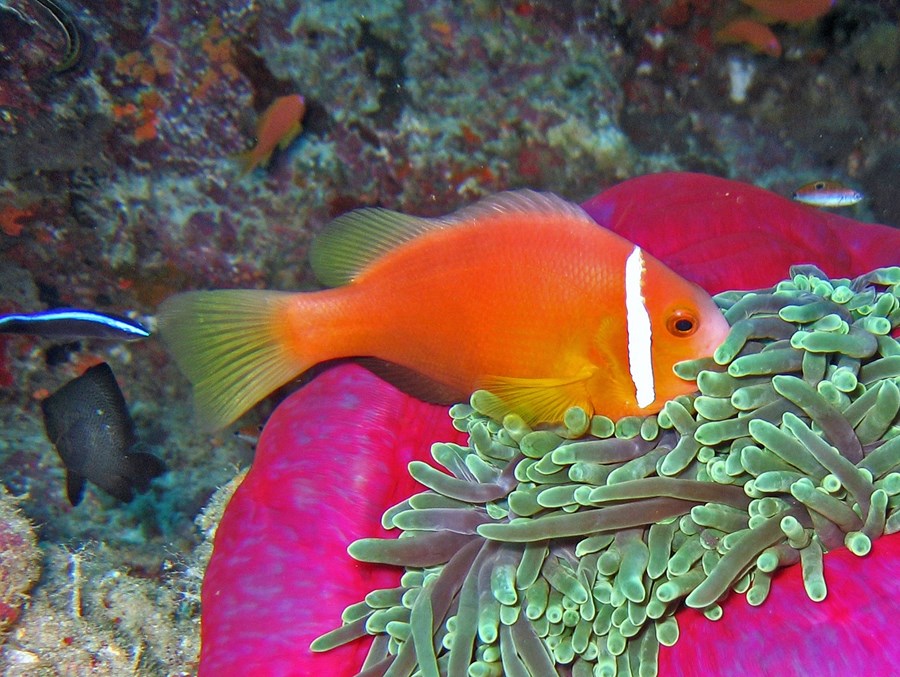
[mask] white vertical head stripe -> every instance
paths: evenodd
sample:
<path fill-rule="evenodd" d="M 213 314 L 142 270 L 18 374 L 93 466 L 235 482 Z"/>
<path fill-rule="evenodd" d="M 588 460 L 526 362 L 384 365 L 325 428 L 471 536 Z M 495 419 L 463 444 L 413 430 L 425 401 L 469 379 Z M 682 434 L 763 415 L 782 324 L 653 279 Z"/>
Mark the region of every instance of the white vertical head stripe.
<path fill-rule="evenodd" d="M 632 252 L 627 258 L 625 268 L 625 287 L 626 327 L 628 342 L 628 361 L 631 378 L 634 385 L 637 403 L 640 408 L 648 406 L 655 400 L 654 380 L 651 351 L 652 331 L 650 319 L 643 293 L 643 276 L 645 268 L 641 247 L 635 246 Z"/>

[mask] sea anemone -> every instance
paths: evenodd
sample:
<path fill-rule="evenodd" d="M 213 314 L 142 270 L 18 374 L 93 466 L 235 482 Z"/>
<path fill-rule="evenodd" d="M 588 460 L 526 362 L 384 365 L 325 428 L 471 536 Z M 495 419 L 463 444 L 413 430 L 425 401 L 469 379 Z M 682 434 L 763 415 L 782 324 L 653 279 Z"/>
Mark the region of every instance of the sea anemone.
<path fill-rule="evenodd" d="M 411 476 L 429 489 L 387 510 L 383 526 L 403 530 L 399 539 L 362 538 L 348 548 L 356 560 L 406 567 L 398 588 L 375 590 L 343 613 L 343 625 L 314 641 L 313 650 L 322 652 L 368 634 L 375 636 L 362 673 L 414 674 L 525 675 L 656 674 L 659 648 L 678 640 L 677 610 L 691 606 L 713 620 L 723 615 L 721 602 L 732 593 L 743 594 L 752 606 L 764 603 L 778 568 L 799 562 L 807 595 L 815 601 L 826 597 L 822 554 L 843 547 L 864 557 L 879 536 L 900 531 L 900 345 L 891 333 L 900 323 L 900 267 L 879 269 L 856 279 L 831 279 L 808 265 L 792 269 L 791 278 L 761 292 L 725 292 L 715 297 L 733 328 L 713 358 L 679 364 L 678 374 L 697 379 L 699 395 L 678 397 L 655 416 L 614 421 L 571 408 L 562 426 L 534 431 L 513 414 L 498 424 L 478 411 L 484 391 L 450 410 L 456 428 L 469 434 L 468 445 L 435 443 L 431 455 L 448 473 L 414 461 L 409 466 Z"/>

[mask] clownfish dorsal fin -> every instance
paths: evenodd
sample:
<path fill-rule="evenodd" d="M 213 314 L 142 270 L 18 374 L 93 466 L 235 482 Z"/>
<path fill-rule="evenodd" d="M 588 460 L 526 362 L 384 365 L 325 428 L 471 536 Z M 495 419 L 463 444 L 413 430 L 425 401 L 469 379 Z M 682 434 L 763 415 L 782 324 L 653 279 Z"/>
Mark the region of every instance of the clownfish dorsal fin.
<path fill-rule="evenodd" d="M 566 201 L 556 195 L 528 190 L 503 192 L 487 197 L 448 216 L 436 218 L 416 217 L 381 208 L 364 208 L 352 211 L 340 216 L 326 226 L 315 238 L 310 249 L 310 263 L 318 280 L 328 286 L 340 286 L 353 281 L 363 270 L 386 254 L 417 238 L 432 232 L 482 222 L 486 224 L 491 218 L 513 214 L 574 217 L 595 228 L 596 224 L 578 205 Z"/>
<path fill-rule="evenodd" d="M 350 282 L 369 265 L 391 251 L 427 232 L 446 227 L 440 220 L 411 216 L 381 208 L 363 208 L 346 213 L 328 224 L 313 240 L 309 256 L 311 267 L 318 280 L 328 286 L 340 286 Z"/>

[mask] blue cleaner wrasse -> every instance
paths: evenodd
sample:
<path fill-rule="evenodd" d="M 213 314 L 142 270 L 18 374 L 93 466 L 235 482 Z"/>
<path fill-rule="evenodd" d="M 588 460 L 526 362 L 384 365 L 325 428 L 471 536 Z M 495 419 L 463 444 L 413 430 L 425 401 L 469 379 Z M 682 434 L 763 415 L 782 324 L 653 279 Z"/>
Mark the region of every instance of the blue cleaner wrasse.
<path fill-rule="evenodd" d="M 108 340 L 131 341 L 143 339 L 150 336 L 150 332 L 140 323 L 122 316 L 81 309 L 67 308 L 58 308 L 27 314 L 10 314 L 0 315 L 0 333 L 37 335 L 45 338 L 62 339 L 85 339 L 92 338 Z"/>
<path fill-rule="evenodd" d="M 305 293 L 247 290 L 189 292 L 167 299 L 159 309 L 159 332 L 192 384 L 201 420 L 212 429 L 228 424 L 264 397 L 319 362 L 346 357 L 374 357 L 423 376 L 440 386 L 443 402 L 451 393 L 460 400 L 481 389 L 496 396 L 486 411 L 497 419 L 513 411 L 529 422 L 558 422 L 573 405 L 614 418 L 657 412 L 669 398 L 695 390 L 695 383 L 678 378 L 672 366 L 679 361 L 710 355 L 729 332 L 726 320 L 706 293 L 627 240 L 599 226 L 579 207 L 551 194 L 521 191 L 497 194 L 444 218 L 419 218 L 381 209 L 362 209 L 340 216 L 319 235 L 311 249 L 311 265 L 321 281 L 335 289 Z"/>

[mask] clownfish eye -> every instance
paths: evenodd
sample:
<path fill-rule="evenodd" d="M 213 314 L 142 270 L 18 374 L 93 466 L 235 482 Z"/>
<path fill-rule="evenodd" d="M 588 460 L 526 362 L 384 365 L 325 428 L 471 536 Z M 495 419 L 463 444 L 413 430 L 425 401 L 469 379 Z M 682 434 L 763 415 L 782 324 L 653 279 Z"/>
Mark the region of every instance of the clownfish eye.
<path fill-rule="evenodd" d="M 673 335 L 679 337 L 686 337 L 695 333 L 699 325 L 697 318 L 690 312 L 679 310 L 670 315 L 666 323 L 667 330 Z"/>

